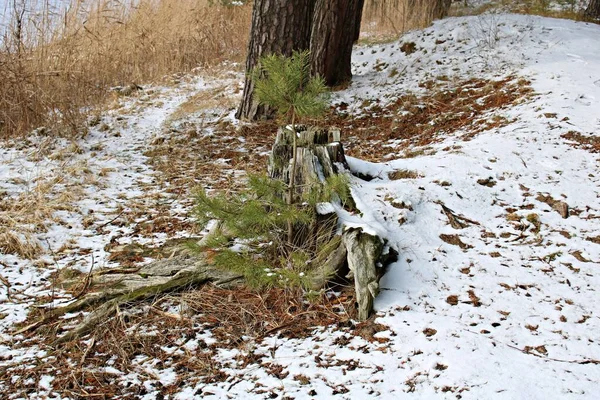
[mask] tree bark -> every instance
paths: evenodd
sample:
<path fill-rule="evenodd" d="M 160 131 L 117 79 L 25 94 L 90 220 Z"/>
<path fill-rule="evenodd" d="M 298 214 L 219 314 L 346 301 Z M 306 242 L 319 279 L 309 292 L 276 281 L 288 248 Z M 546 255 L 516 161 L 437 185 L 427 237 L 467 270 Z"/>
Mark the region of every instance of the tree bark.
<path fill-rule="evenodd" d="M 600 0 L 590 0 L 588 6 L 585 11 L 584 15 L 589 18 L 593 19 L 597 19 L 600 18 Z"/>
<path fill-rule="evenodd" d="M 328 86 L 343 84 L 351 79 L 351 56 L 353 44 L 359 37 L 364 0 L 317 0 L 312 23 L 313 27 L 310 45 L 312 74 L 322 76 Z"/>
<path fill-rule="evenodd" d="M 331 176 L 338 173 L 337 166 L 342 165 L 349 170 L 340 139 L 340 132 L 337 128 L 323 129 L 298 125 L 295 132 L 288 128 L 279 128 L 269 160 L 268 172 L 271 179 L 280 180 L 289 185 L 292 180 L 296 183 L 290 203 L 295 203 L 301 199 L 304 192 L 310 191 L 311 187 Z M 293 169 L 294 147 L 294 136 L 296 136 L 295 152 L 298 165 Z"/>
<path fill-rule="evenodd" d="M 251 78 L 251 74 L 262 55 L 277 54 L 289 56 L 295 51 L 307 50 L 310 44 L 311 26 L 315 0 L 255 0 L 253 10 L 252 21 L 246 66 L 246 75 L 243 95 L 241 103 L 235 117 L 239 119 L 255 120 L 269 117 L 273 112 L 263 106 L 259 106 L 258 101 L 253 97 L 254 86 Z"/>
<path fill-rule="evenodd" d="M 452 0 L 434 0 L 434 4 L 432 12 L 432 19 L 441 19 L 446 17 L 447 16 L 451 6 L 452 2 Z"/>

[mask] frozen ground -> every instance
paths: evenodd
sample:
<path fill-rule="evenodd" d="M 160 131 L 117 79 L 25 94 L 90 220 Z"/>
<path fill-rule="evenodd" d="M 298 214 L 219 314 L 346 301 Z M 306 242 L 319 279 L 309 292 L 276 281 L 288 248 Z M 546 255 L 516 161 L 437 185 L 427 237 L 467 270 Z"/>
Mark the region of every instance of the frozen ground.
<path fill-rule="evenodd" d="M 421 83 L 430 80 L 451 83 L 471 77 L 496 79 L 515 74 L 530 80 L 535 93 L 526 102 L 495 111 L 489 118 L 501 116 L 513 122 L 471 137 L 457 131 L 426 147 L 417 157 L 400 158 L 402 152 L 377 164 L 350 158 L 351 168 L 376 178 L 370 181 L 354 179 L 353 192 L 363 213 L 362 222 L 384 233 L 401 254 L 381 281 L 384 289 L 376 301 L 377 321 L 388 328 L 376 335 L 381 343 L 348 337 L 334 329 L 321 329 L 305 340 L 271 337 L 244 349 L 222 351 L 219 356 L 229 377 L 227 381 L 189 385 L 182 381 L 173 398 L 333 398 L 420 398 L 507 399 L 596 398 L 600 379 L 600 307 L 597 302 L 600 261 L 599 140 L 600 116 L 600 26 L 564 20 L 502 14 L 440 20 L 431 28 L 406 34 L 397 42 L 355 49 L 353 85 L 335 96 L 334 102 L 347 104 L 347 112 L 370 114 L 365 104 L 386 105 L 405 92 L 426 93 Z M 170 194 L 163 195 L 167 183 L 160 181 L 142 153 L 169 125 L 169 117 L 189 98 L 218 84 L 198 78 L 130 101 L 105 115 L 87 138 L 76 143 L 81 150 L 69 163 L 84 162 L 93 177 L 105 169 L 106 178 L 88 185 L 69 210 L 62 210 L 38 238 L 48 252 L 73 239 L 73 253 L 60 256 L 59 266 L 73 264 L 84 270 L 90 267 L 92 253 L 97 267 L 110 266 L 104 247 L 115 234 L 122 245 L 132 238 L 132 232 L 109 223 L 133 200 L 173 204 L 177 218 L 186 219 L 186 206 Z M 52 290 L 44 281 L 55 260 L 47 254 L 45 268 L 11 255 L 1 254 L 2 276 L 19 295 L 0 291 L 1 334 L 0 363 L 9 364 L 44 357 L 42 349 L 15 349 L 10 325 L 23 319 L 32 298 Z M 39 152 L 44 137 L 34 137 L 29 145 L 0 149 L 0 184 L 7 196 L 15 196 L 32 186 L 36 178 L 63 171 L 64 165 Z M 156 398 L 156 381 L 166 386 L 175 381 L 177 372 L 147 360 L 139 362 L 140 370 L 112 372 L 123 385 L 143 381 L 148 391 L 144 398 Z M 37 396 L 61 396 L 53 391 L 51 377 L 39 380 Z M 264 355 L 257 364 L 238 365 L 235 356 L 247 352 Z M 388 174 L 399 169 L 417 172 L 418 178 L 390 180 Z M 549 204 L 559 199 L 571 208 L 567 219 Z M 450 225 L 442 204 L 462 221 L 463 227 Z M 95 219 L 87 230 L 83 221 L 92 208 Z M 414 41 L 415 51 L 407 55 L 399 47 Z M 167 238 L 158 234 L 144 239 L 159 243 Z M 178 343 L 193 349 L 198 338 Z M 234 76 L 228 82 L 233 91 L 237 84 Z"/>

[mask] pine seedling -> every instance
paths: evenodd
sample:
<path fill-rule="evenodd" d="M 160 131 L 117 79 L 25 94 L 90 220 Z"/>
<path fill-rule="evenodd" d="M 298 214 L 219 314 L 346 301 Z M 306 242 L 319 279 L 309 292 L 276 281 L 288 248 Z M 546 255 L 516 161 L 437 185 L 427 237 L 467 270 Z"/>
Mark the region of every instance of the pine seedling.
<path fill-rule="evenodd" d="M 323 114 L 327 108 L 328 101 L 327 97 L 328 89 L 323 79 L 318 76 L 310 76 L 310 57 L 308 51 L 294 51 L 290 57 L 286 57 L 279 55 L 271 55 L 263 56 L 259 62 L 259 66 L 254 72 L 255 93 L 260 104 L 266 105 L 274 108 L 285 121 L 290 124 L 293 136 L 293 152 L 292 165 L 288 190 L 288 204 L 292 204 L 294 199 L 295 181 L 297 158 L 297 137 L 296 124 L 300 119 L 308 117 L 315 118 Z M 291 243 L 293 235 L 291 223 L 288 227 L 288 239 Z"/>
<path fill-rule="evenodd" d="M 295 50 L 289 58 L 279 55 L 269 55 L 261 58 L 257 69 L 254 74 L 255 93 L 260 104 L 266 105 L 274 108 L 285 121 L 290 124 L 293 134 L 293 152 L 292 171 L 290 182 L 289 202 L 291 205 L 293 195 L 296 158 L 297 138 L 296 125 L 299 120 L 306 117 L 315 118 L 323 114 L 327 108 L 328 103 L 327 98 L 328 89 L 323 79 L 318 76 L 310 76 L 310 59 L 308 51 L 299 52 Z"/>

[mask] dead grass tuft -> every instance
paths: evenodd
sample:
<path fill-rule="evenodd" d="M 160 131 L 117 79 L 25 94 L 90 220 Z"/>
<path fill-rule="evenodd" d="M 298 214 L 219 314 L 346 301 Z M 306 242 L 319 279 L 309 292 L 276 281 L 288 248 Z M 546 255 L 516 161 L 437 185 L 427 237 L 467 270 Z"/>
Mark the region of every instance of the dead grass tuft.
<path fill-rule="evenodd" d="M 416 179 L 421 177 L 423 176 L 416 171 L 404 169 L 399 169 L 401 170 L 396 170 L 388 173 L 388 176 L 390 180 L 412 179 Z"/>
<path fill-rule="evenodd" d="M 7 230 L 4 228 L 0 228 L 0 252 L 7 254 L 12 254 L 28 259 L 35 259 L 41 254 L 43 250 L 41 245 L 37 239 L 32 234 L 22 233 L 18 234 L 14 232 Z"/>
<path fill-rule="evenodd" d="M 364 5 L 362 22 L 361 27 L 361 38 L 365 41 L 371 42 L 376 41 L 380 41 L 398 37 L 402 33 L 411 30 L 424 28 L 430 25 L 434 19 L 442 18 L 449 11 L 450 1 L 406 0 L 390 0 L 386 1 L 370 0 L 366 0 Z"/>

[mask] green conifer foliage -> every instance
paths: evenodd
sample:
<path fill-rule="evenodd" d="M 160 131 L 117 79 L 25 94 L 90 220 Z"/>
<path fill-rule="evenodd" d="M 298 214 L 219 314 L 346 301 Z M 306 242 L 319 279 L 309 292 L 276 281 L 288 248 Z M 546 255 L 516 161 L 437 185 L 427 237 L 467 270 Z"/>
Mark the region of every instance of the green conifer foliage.
<path fill-rule="evenodd" d="M 290 124 L 293 134 L 293 154 L 292 165 L 288 190 L 288 204 L 292 204 L 294 200 L 295 179 L 297 160 L 297 143 L 296 124 L 301 118 L 310 117 L 317 117 L 324 113 L 327 107 L 327 97 L 328 89 L 323 79 L 317 76 L 313 77 L 310 73 L 310 55 L 308 51 L 294 51 L 290 57 L 286 57 L 274 54 L 261 57 L 259 65 L 253 74 L 256 95 L 260 103 L 272 107 Z M 294 237 L 293 224 L 288 226 L 288 242 L 292 244 Z"/>
<path fill-rule="evenodd" d="M 195 214 L 202 226 L 212 219 L 221 222 L 221 230 L 205 243 L 205 247 L 217 250 L 214 259 L 216 265 L 243 274 L 250 285 L 257 287 L 274 286 L 300 286 L 306 288 L 311 287 L 311 265 L 318 260 L 322 260 L 331 249 L 331 233 L 336 231 L 335 219 L 328 225 L 322 221 L 317 224 L 317 203 L 334 201 L 344 206 L 352 206 L 348 178 L 342 175 L 330 177 L 326 182 L 316 184 L 308 190 L 303 191 L 303 198 L 295 204 L 293 200 L 297 147 L 296 124 L 304 118 L 315 118 L 324 113 L 328 105 L 327 88 L 322 78 L 310 76 L 309 52 L 295 52 L 289 57 L 271 55 L 260 58 L 259 66 L 253 73 L 255 92 L 259 102 L 275 109 L 284 122 L 291 125 L 294 136 L 292 166 L 289 184 L 262 176 L 249 176 L 248 190 L 234 195 L 221 195 L 210 196 L 202 190 L 197 193 Z M 302 237 L 300 245 L 292 239 Z"/>
<path fill-rule="evenodd" d="M 255 175 L 249 177 L 248 190 L 232 195 L 220 194 L 210 195 L 203 190 L 197 192 L 194 213 L 199 223 L 204 227 L 210 220 L 218 220 L 221 224 L 221 229 L 206 242 L 203 248 L 192 246 L 196 250 L 202 251 L 208 248 L 215 250 L 214 262 L 219 267 L 224 268 L 243 274 L 250 285 L 256 287 L 281 286 L 287 287 L 291 286 L 310 287 L 311 279 L 311 264 L 317 260 L 322 260 L 331 250 L 330 245 L 331 239 L 328 235 L 321 236 L 318 229 L 308 235 L 306 240 L 302 245 L 290 249 L 285 237 L 288 225 L 308 227 L 315 227 L 317 219 L 317 204 L 324 202 L 337 202 L 343 205 L 352 205 L 350 195 L 348 178 L 342 175 L 330 177 L 325 183 L 315 185 L 297 204 L 289 204 L 282 195 L 288 189 L 283 182 L 273 180 L 266 176 Z M 335 226 L 321 227 L 323 232 L 335 232 Z"/>

